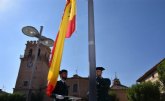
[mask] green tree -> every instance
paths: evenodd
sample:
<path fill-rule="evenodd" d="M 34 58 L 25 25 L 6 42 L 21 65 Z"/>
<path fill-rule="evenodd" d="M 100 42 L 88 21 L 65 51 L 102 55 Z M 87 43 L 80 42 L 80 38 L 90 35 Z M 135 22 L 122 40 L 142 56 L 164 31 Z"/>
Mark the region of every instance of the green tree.
<path fill-rule="evenodd" d="M 0 101 L 25 101 L 26 100 L 24 95 L 19 93 L 15 93 L 11 94 L 3 93 L 5 94 L 0 94 Z"/>
<path fill-rule="evenodd" d="M 159 79 L 161 83 L 161 86 L 160 88 L 163 92 L 164 90 L 164 93 L 161 94 L 161 101 L 165 101 L 165 64 L 165 60 L 163 60 L 158 66 L 157 70 L 158 72 Z"/>
<path fill-rule="evenodd" d="M 157 69 L 159 77 L 159 79 L 162 83 L 163 85 L 163 89 L 165 92 L 165 60 L 163 61 L 159 64 Z"/>
<path fill-rule="evenodd" d="M 118 99 L 116 94 L 112 91 L 109 91 L 109 97 L 110 101 L 119 101 L 119 99 Z"/>
<path fill-rule="evenodd" d="M 0 101 L 8 101 L 8 94 L 6 93 L 2 93 L 4 94 L 0 94 Z"/>
<path fill-rule="evenodd" d="M 42 101 L 43 99 L 43 97 L 44 93 L 42 92 L 35 92 L 37 93 L 32 93 L 31 96 L 31 101 Z"/>
<path fill-rule="evenodd" d="M 160 85 L 149 82 L 143 82 L 145 83 L 137 84 L 133 85 L 130 89 L 129 87 L 127 94 L 128 98 L 129 101 L 160 101 L 160 95 L 159 86 Z"/>
<path fill-rule="evenodd" d="M 25 101 L 26 99 L 24 95 L 19 93 L 12 93 L 14 94 L 9 94 L 8 99 L 8 101 Z"/>

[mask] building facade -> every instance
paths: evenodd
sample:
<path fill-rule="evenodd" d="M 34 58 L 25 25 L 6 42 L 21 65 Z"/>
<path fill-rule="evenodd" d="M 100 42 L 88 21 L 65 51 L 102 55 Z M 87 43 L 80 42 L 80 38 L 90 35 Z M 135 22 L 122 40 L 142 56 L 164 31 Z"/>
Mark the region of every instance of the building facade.
<path fill-rule="evenodd" d="M 86 101 L 87 99 L 88 90 L 89 86 L 89 78 L 85 77 L 81 77 L 76 74 L 74 75 L 73 76 L 73 77 L 68 78 L 66 81 L 66 82 L 68 86 L 69 92 L 69 96 L 73 96 L 82 98 L 82 100 L 80 101 Z"/>
<path fill-rule="evenodd" d="M 161 86 L 160 85 L 160 89 L 161 93 L 165 93 L 163 89 L 163 85 L 161 81 L 160 83 L 159 76 L 157 70 L 160 65 L 160 64 L 165 63 L 165 58 L 163 59 L 153 67 L 145 73 L 136 81 L 137 83 L 148 82 L 149 81 L 153 83 L 155 82 L 159 82 Z"/>
<path fill-rule="evenodd" d="M 47 76 L 49 68 L 48 68 L 50 52 L 51 52 L 50 48 L 41 44 L 39 46 L 37 57 L 36 65 L 35 65 L 33 77 L 32 76 L 32 68 L 34 64 L 33 61 L 34 63 L 35 54 L 37 43 L 36 41 L 28 41 L 26 45 L 26 48 L 23 56 L 20 57 L 21 62 L 15 86 L 14 91 L 14 92 L 18 92 L 26 95 L 27 97 L 29 90 L 31 94 L 40 94 L 44 95 L 42 96 L 44 100 L 42 101 L 48 101 L 48 99 L 45 93 L 45 91 L 47 83 Z M 29 89 L 30 82 L 31 80 L 31 89 Z"/>
<path fill-rule="evenodd" d="M 154 82 L 159 81 L 157 69 L 159 67 L 159 63 L 160 64 L 164 62 L 165 62 L 165 59 L 162 60 L 157 64 L 145 73 L 136 81 L 140 83 L 142 82 L 146 82 L 149 81 Z"/>
<path fill-rule="evenodd" d="M 127 91 L 128 87 L 121 84 L 119 79 L 116 77 L 115 78 L 113 81 L 113 84 L 110 89 L 110 93 L 111 92 L 115 93 L 118 100 L 119 101 L 128 101 L 127 96 Z"/>

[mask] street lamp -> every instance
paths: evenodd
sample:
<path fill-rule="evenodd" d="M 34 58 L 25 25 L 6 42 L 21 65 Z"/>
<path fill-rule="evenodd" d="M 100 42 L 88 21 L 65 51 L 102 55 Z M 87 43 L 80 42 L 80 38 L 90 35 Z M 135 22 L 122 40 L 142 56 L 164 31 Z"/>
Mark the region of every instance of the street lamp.
<path fill-rule="evenodd" d="M 43 26 L 40 27 L 40 32 L 38 32 L 38 30 L 34 27 L 30 26 L 26 26 L 22 28 L 22 32 L 26 35 L 31 37 L 35 37 L 39 39 L 39 41 L 38 39 L 39 43 L 41 43 L 46 46 L 52 47 L 54 43 L 55 42 L 51 39 L 44 36 L 42 36 L 42 34 Z"/>
<path fill-rule="evenodd" d="M 41 44 L 42 44 L 46 46 L 51 47 L 53 46 L 54 42 L 53 40 L 44 36 L 42 36 L 42 34 L 43 26 L 40 26 L 40 32 L 34 27 L 30 26 L 26 26 L 22 28 L 22 32 L 26 35 L 31 37 L 35 37 L 38 38 L 37 46 L 35 52 L 35 57 L 33 63 L 32 71 L 31 78 L 29 83 L 28 94 L 27 92 L 27 97 L 26 101 L 30 101 L 31 97 L 31 87 L 34 73 L 37 60 L 38 52 L 40 43 Z"/>

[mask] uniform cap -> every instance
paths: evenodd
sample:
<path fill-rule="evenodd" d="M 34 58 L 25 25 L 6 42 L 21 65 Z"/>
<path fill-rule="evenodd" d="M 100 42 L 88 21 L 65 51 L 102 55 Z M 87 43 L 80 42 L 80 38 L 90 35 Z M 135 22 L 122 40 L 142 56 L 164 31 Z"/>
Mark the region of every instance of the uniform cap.
<path fill-rule="evenodd" d="M 106 70 L 102 67 L 96 67 L 96 70 L 102 70 L 100 71 Z"/>
<path fill-rule="evenodd" d="M 64 69 L 60 71 L 59 74 L 62 74 L 63 72 L 67 73 L 67 70 Z"/>

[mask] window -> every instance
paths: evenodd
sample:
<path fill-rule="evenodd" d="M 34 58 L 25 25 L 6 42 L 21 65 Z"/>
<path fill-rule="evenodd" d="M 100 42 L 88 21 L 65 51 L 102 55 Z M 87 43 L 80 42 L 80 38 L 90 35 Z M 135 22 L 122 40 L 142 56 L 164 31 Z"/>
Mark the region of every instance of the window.
<path fill-rule="evenodd" d="M 28 86 L 28 81 L 23 81 L 23 86 L 26 86 L 24 87 Z"/>
<path fill-rule="evenodd" d="M 29 57 L 32 56 L 32 49 L 30 49 L 28 55 Z"/>
<path fill-rule="evenodd" d="M 29 62 L 28 60 L 27 67 L 29 68 L 33 66 L 33 63 L 31 59 Z"/>
<path fill-rule="evenodd" d="M 73 86 L 73 92 L 77 92 L 78 90 L 78 86 L 79 85 L 75 84 Z"/>
<path fill-rule="evenodd" d="M 156 75 L 152 74 L 152 78 L 156 77 L 154 76 Z"/>
<path fill-rule="evenodd" d="M 38 56 L 40 56 L 41 51 L 42 50 L 38 49 Z"/>

